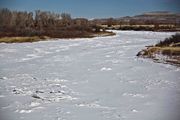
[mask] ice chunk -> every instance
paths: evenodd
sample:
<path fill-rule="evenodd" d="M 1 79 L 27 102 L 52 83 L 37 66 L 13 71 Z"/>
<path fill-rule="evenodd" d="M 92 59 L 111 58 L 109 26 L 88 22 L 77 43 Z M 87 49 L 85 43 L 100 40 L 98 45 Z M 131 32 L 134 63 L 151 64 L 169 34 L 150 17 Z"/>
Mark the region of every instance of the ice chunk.
<path fill-rule="evenodd" d="M 108 68 L 104 67 L 100 69 L 102 70 L 100 71 L 111 71 L 112 69 L 113 68 Z"/>
<path fill-rule="evenodd" d="M 32 103 L 28 106 L 33 107 L 35 107 L 40 105 L 40 103 L 36 102 L 30 102 Z"/>
<path fill-rule="evenodd" d="M 20 113 L 31 113 L 33 111 L 31 110 L 20 110 L 19 114 Z"/>
<path fill-rule="evenodd" d="M 132 109 L 132 112 L 137 113 L 138 111 L 136 109 Z"/>

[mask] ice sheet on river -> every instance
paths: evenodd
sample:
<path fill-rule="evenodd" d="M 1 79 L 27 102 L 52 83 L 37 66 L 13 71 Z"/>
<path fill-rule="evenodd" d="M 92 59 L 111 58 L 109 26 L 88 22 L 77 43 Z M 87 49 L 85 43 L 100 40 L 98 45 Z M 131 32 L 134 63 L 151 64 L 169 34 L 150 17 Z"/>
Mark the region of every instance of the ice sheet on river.
<path fill-rule="evenodd" d="M 58 120 L 178 120 L 180 107 L 180 69 L 167 64 L 155 63 L 153 61 L 146 59 L 139 59 L 135 57 L 138 51 L 145 47 L 144 46 L 153 44 L 175 33 L 152 32 L 116 31 L 117 35 L 112 37 L 104 37 L 87 39 L 59 40 L 30 43 L 16 43 L 10 44 L 0 43 L 0 116 L 1 120 Z"/>

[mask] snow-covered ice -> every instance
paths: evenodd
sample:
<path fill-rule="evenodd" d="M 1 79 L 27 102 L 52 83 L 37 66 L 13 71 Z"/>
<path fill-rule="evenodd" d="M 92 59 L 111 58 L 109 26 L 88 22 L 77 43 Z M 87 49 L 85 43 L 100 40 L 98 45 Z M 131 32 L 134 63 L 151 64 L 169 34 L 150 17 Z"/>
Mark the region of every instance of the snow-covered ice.
<path fill-rule="evenodd" d="M 136 58 L 136 54 L 145 46 L 153 44 L 175 33 L 171 32 L 126 31 L 113 31 L 118 34 L 115 36 L 91 38 L 85 38 L 77 39 L 44 41 L 32 43 L 16 43 L 10 44 L 0 43 L 0 120 L 57 120 L 179 120 L 180 104 L 180 69 L 171 65 L 159 63 L 155 63 L 149 59 Z"/>

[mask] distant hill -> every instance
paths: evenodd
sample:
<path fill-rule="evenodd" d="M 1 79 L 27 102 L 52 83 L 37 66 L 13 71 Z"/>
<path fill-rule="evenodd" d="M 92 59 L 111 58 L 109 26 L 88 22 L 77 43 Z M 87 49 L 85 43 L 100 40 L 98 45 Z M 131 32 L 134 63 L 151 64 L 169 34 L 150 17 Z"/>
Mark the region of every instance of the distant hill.
<path fill-rule="evenodd" d="M 145 23 L 145 21 L 152 22 L 153 20 L 153 23 L 171 24 L 180 24 L 180 13 L 174 13 L 167 11 L 155 11 L 151 12 L 147 12 L 139 15 L 132 16 L 128 16 L 117 18 L 113 18 L 114 21 L 123 23 L 124 22 L 128 22 L 136 20 L 140 22 L 144 21 Z M 111 19 L 109 18 L 106 18 L 102 19 L 95 19 L 93 20 L 99 23 L 105 23 Z"/>
<path fill-rule="evenodd" d="M 96 19 L 92 22 L 96 22 L 94 23 L 101 25 L 107 29 L 113 29 L 130 30 L 144 30 L 161 31 L 179 31 L 180 29 L 180 13 L 174 13 L 167 11 L 152 11 L 154 12 L 149 12 L 140 14 L 138 15 L 132 16 L 128 16 L 117 18 L 112 18 L 100 19 Z"/>
<path fill-rule="evenodd" d="M 162 16 L 175 15 L 177 14 L 167 11 L 154 11 L 153 12 L 149 12 L 143 13 L 143 15 L 156 16 L 160 16 L 158 15 Z"/>

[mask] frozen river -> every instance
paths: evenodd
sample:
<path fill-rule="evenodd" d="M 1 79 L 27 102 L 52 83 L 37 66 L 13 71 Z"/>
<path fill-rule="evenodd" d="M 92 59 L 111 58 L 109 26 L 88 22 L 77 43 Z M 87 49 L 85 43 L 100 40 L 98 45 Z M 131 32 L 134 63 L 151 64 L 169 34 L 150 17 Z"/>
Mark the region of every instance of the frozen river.
<path fill-rule="evenodd" d="M 0 43 L 0 120 L 179 120 L 180 104 L 180 68 L 166 64 L 156 63 L 148 59 L 136 58 L 137 52 L 141 50 L 144 46 L 153 44 L 175 33 L 152 32 L 116 31 L 117 35 L 112 37 L 105 37 L 68 40 L 55 40 L 32 43 L 18 43 L 10 44 Z"/>

